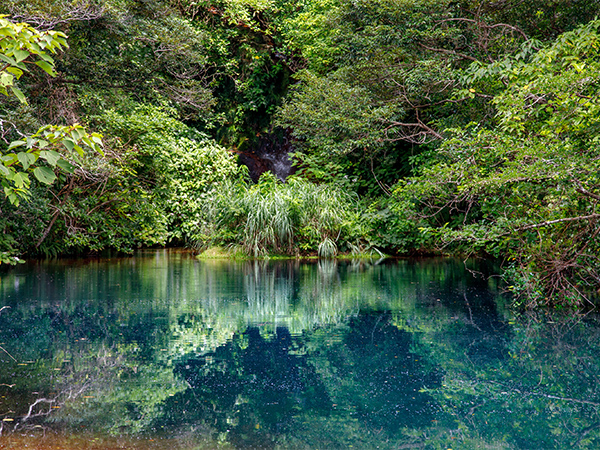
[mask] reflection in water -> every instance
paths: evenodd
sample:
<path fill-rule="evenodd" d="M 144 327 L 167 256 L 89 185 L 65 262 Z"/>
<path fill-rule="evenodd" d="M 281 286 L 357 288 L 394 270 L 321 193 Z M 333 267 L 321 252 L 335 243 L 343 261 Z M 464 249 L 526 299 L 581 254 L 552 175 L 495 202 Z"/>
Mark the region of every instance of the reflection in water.
<path fill-rule="evenodd" d="M 43 262 L 0 272 L 0 305 L 11 307 L 0 312 L 0 438 L 7 449 L 35 445 L 46 448 L 394 448 L 597 448 L 600 429 L 600 328 L 596 317 L 563 318 L 545 312 L 515 317 L 504 307 L 492 277 L 474 278 L 461 262 L 441 259 L 382 263 L 325 261 L 306 263 L 295 261 L 264 262 L 198 261 L 183 253 L 158 251 L 142 253 L 137 258 Z M 97 447 L 80 445 L 73 442 L 97 442 Z"/>

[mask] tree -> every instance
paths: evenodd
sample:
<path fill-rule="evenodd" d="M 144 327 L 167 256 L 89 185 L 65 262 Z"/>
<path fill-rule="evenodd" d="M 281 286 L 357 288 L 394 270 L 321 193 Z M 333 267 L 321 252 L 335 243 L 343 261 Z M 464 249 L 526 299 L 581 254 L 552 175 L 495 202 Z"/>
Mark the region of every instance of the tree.
<path fill-rule="evenodd" d="M 486 66 L 473 65 L 465 77 L 474 81 L 489 78 L 500 79 L 507 87 L 493 98 L 498 126 L 494 128 L 475 125 L 451 131 L 453 138 L 443 143 L 436 163 L 422 169 L 421 176 L 401 182 L 395 190 L 402 216 L 420 221 L 423 231 L 437 237 L 440 248 L 453 251 L 482 252 L 506 259 L 515 294 L 522 295 L 524 304 L 531 306 L 542 304 L 581 305 L 595 294 L 600 278 L 597 237 L 600 232 L 600 150 L 598 134 L 600 127 L 600 84 L 595 74 L 600 70 L 600 21 L 593 21 L 575 30 L 560 35 L 555 42 L 541 49 L 526 60 L 514 56 Z"/>
<path fill-rule="evenodd" d="M 453 2 L 408 1 L 368 1 L 329 0 L 320 2 L 310 2 L 287 33 L 290 44 L 296 45 L 307 58 L 306 69 L 296 74 L 297 82 L 278 114 L 278 124 L 291 129 L 303 148 L 300 158 L 309 171 L 324 165 L 335 172 L 335 166 L 350 159 L 357 174 L 347 170 L 342 175 L 354 180 L 355 189 L 375 195 L 389 192 L 389 186 L 411 172 L 411 157 L 424 149 L 435 148 L 444 138 L 442 129 L 463 124 L 489 111 L 481 97 L 453 97 L 454 90 L 461 86 L 460 69 L 472 61 L 498 55 L 498 50 L 486 52 L 482 47 L 498 34 L 509 35 L 518 43 L 524 38 L 520 34 L 515 36 L 495 28 L 483 38 L 479 28 L 470 21 L 455 20 L 465 11 L 456 10 Z M 506 44 L 502 51 L 510 51 Z"/>

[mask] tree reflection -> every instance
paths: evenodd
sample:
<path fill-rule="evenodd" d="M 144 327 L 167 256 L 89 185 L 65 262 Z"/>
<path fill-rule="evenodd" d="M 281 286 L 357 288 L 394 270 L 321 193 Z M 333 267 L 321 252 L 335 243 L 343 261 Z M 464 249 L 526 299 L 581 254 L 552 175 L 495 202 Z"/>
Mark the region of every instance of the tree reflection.
<path fill-rule="evenodd" d="M 184 358 L 176 367 L 175 372 L 184 378 L 192 389 L 170 400 L 167 409 L 171 411 L 170 427 L 180 426 L 180 418 L 184 416 L 190 421 L 214 423 L 221 432 L 228 432 L 230 441 L 241 447 L 255 445 L 269 449 L 294 432 L 299 423 L 317 417 L 331 417 L 346 422 L 346 427 L 356 422 L 361 431 L 396 436 L 405 427 L 423 427 L 430 424 L 439 408 L 433 398 L 422 389 L 438 387 L 442 379 L 439 369 L 429 367 L 426 358 L 414 352 L 414 344 L 411 335 L 394 327 L 389 313 L 379 314 L 365 313 L 352 318 L 349 323 L 326 327 L 313 333 L 309 332 L 295 339 L 286 328 L 277 328 L 275 336 L 264 338 L 257 327 L 252 327 L 212 353 L 201 357 Z M 332 336 L 337 344 L 333 347 L 329 345 Z"/>
<path fill-rule="evenodd" d="M 403 261 L 392 264 L 329 262 L 325 264 L 216 262 L 202 263 L 179 256 L 173 260 L 157 258 L 76 264 L 51 263 L 44 274 L 40 266 L 3 274 L 0 301 L 11 306 L 0 314 L 0 345 L 18 361 L 0 351 L 0 417 L 6 419 L 3 430 L 41 430 L 35 425 L 77 434 L 83 429 L 122 435 L 176 437 L 188 448 L 229 444 L 239 448 L 395 448 L 406 446 L 441 448 L 597 448 L 600 444 L 600 323 L 593 315 L 575 320 L 543 312 L 517 317 L 502 307 L 489 279 L 466 276 L 463 264 L 447 260 Z"/>
<path fill-rule="evenodd" d="M 423 392 L 424 388 L 434 389 L 440 385 L 442 374 L 439 368 L 429 364 L 426 356 L 415 352 L 415 343 L 411 334 L 397 329 L 391 322 L 391 315 L 386 314 L 366 314 L 352 319 L 348 326 L 348 331 L 343 340 L 343 349 L 329 349 L 327 356 L 339 374 L 343 376 L 343 384 L 349 386 L 339 393 L 340 400 L 355 407 L 357 416 L 375 429 L 386 430 L 387 434 L 395 435 L 404 427 L 418 428 L 430 424 L 439 408 L 431 396 Z"/>
<path fill-rule="evenodd" d="M 262 448 L 269 448 L 276 444 L 276 436 L 290 431 L 294 417 L 299 411 L 310 410 L 323 412 L 331 409 L 331 403 L 321 381 L 314 370 L 307 362 L 301 343 L 293 339 L 286 328 L 278 328 L 274 337 L 265 339 L 256 327 L 251 327 L 242 335 L 237 335 L 229 342 L 212 353 L 198 358 L 186 358 L 176 365 L 175 370 L 190 386 L 190 390 L 172 399 L 169 403 L 170 426 L 180 426 L 180 417 L 186 417 L 186 421 L 204 421 L 215 424 L 218 430 L 228 433 L 230 441 L 241 446 L 253 445 Z"/>

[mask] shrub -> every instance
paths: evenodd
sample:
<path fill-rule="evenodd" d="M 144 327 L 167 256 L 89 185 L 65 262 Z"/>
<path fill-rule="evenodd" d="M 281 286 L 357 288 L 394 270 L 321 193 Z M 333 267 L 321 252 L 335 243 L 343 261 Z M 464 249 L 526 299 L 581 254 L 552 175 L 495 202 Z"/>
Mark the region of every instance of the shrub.
<path fill-rule="evenodd" d="M 136 162 L 133 167 L 141 181 L 151 193 L 153 202 L 166 222 L 168 240 L 178 243 L 196 242 L 205 239 L 211 228 L 207 214 L 211 204 L 228 180 L 237 180 L 244 176 L 244 170 L 237 165 L 235 156 L 229 153 L 206 135 L 188 127 L 170 116 L 164 109 L 148 106 L 140 106 L 130 114 L 124 115 L 111 111 L 99 118 L 111 132 L 137 149 Z"/>

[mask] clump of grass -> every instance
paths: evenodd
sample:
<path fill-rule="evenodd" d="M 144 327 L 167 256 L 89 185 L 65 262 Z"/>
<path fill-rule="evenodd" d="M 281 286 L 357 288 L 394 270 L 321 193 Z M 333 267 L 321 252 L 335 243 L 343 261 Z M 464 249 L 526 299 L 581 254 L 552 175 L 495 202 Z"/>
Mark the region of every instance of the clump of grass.
<path fill-rule="evenodd" d="M 336 256 L 340 248 L 351 250 L 352 224 L 359 217 L 356 197 L 336 187 L 328 185 L 316 185 L 301 179 L 293 177 L 283 184 L 274 176 L 268 172 L 261 177 L 258 184 L 249 186 L 243 183 L 231 184 L 221 193 L 213 204 L 211 213 L 216 230 L 200 245 L 239 245 L 250 255 L 257 257 L 273 254 L 296 255 L 316 254 L 327 259 Z"/>
<path fill-rule="evenodd" d="M 319 244 L 318 249 L 318 256 L 324 258 L 334 258 L 337 254 L 337 246 L 335 242 L 329 237 L 325 237 L 322 243 Z"/>

